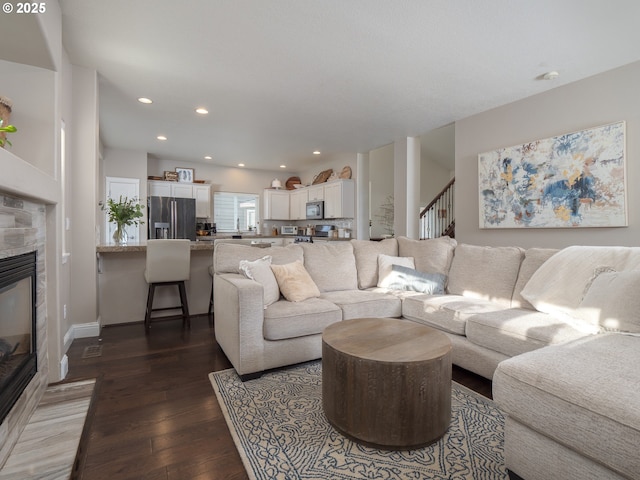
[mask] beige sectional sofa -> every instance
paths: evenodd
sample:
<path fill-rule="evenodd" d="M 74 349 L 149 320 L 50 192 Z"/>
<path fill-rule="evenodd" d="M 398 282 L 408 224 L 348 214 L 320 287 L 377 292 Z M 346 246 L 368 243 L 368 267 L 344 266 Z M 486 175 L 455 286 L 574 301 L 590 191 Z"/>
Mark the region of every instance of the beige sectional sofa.
<path fill-rule="evenodd" d="M 640 249 L 613 247 L 571 247 L 562 250 L 512 247 L 488 247 L 460 244 L 448 238 L 420 241 L 402 237 L 373 242 L 356 240 L 260 249 L 243 245 L 217 244 L 214 253 L 214 306 L 216 339 L 239 374 L 247 379 L 266 370 L 321 357 L 321 331 L 332 323 L 356 317 L 398 317 L 432 326 L 446 332 L 453 345 L 453 363 L 494 381 L 494 398 L 507 414 L 505 453 L 508 468 L 523 478 L 636 478 L 640 469 L 639 456 L 626 452 L 640 441 L 640 401 L 635 394 L 640 386 L 636 365 L 640 359 L 640 338 L 616 333 L 602 334 L 603 324 L 593 303 L 612 303 L 594 287 L 616 272 L 640 273 Z M 273 295 L 272 280 L 262 281 L 239 267 L 242 260 L 259 264 L 266 256 L 273 265 L 289 266 L 299 261 L 317 289 L 304 301 L 293 302 Z M 410 258 L 416 273 L 447 279 L 444 293 L 421 293 L 440 286 L 430 276 L 424 284 L 411 280 L 387 286 L 381 277 L 384 262 L 401 262 Z M 640 324 L 634 305 L 617 313 L 614 300 L 613 315 L 625 317 L 625 330 Z M 603 286 L 628 295 L 618 305 L 631 297 L 617 278 Z M 288 278 L 280 289 L 298 286 Z M 267 290 L 271 299 L 265 304 Z M 577 421 L 581 428 L 572 428 Z"/>

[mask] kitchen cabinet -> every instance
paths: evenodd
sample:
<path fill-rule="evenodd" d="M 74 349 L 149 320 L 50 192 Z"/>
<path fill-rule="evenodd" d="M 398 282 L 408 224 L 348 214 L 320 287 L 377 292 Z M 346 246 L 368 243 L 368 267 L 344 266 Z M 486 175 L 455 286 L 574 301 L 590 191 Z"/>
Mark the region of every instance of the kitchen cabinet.
<path fill-rule="evenodd" d="M 190 183 L 170 182 L 160 181 L 149 181 L 147 190 L 149 196 L 164 196 L 180 198 L 194 198 L 193 185 Z"/>
<path fill-rule="evenodd" d="M 147 188 L 148 196 L 172 196 L 171 191 L 171 182 L 155 181 L 149 181 Z"/>
<path fill-rule="evenodd" d="M 196 201 L 196 218 L 211 218 L 211 196 L 210 185 L 193 184 L 193 197 Z"/>
<path fill-rule="evenodd" d="M 324 184 L 324 219 L 343 218 L 354 218 L 355 214 L 355 186 L 353 180 L 339 180 Z"/>
<path fill-rule="evenodd" d="M 181 198 L 193 198 L 193 187 L 191 184 L 171 182 L 171 191 L 172 197 Z"/>
<path fill-rule="evenodd" d="M 320 184 L 318 185 L 313 185 L 306 188 L 308 195 L 308 202 L 315 201 L 324 201 L 324 184 Z"/>
<path fill-rule="evenodd" d="M 290 209 L 289 207 L 290 214 L 289 220 L 306 220 L 306 205 L 308 198 L 308 193 L 306 188 L 295 190 L 290 192 Z"/>
<path fill-rule="evenodd" d="M 285 190 L 265 189 L 263 196 L 263 220 L 289 220 L 290 197 L 289 192 Z"/>

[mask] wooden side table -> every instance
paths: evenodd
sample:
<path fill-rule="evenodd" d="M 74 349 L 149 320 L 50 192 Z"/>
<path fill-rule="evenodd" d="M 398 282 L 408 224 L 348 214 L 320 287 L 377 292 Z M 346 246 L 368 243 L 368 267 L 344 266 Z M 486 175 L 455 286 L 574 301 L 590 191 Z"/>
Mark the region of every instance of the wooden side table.
<path fill-rule="evenodd" d="M 324 412 L 330 423 L 339 431 L 347 436 L 373 446 L 391 449 L 403 449 L 423 446 L 435 442 L 445 433 L 450 423 L 451 407 L 451 343 L 445 334 L 435 329 L 407 320 L 384 318 L 359 318 L 336 323 L 326 328 L 323 333 L 322 388 Z"/>

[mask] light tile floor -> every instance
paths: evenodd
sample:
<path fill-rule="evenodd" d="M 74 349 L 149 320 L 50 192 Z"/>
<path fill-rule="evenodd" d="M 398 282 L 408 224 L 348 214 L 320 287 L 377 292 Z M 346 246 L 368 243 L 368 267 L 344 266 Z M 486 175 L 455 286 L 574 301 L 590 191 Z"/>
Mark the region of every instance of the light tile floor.
<path fill-rule="evenodd" d="M 95 379 L 49 386 L 45 392 L 41 401 L 21 435 L 0 473 L 0 480 L 15 479 L 60 480 L 69 478 L 72 469 L 95 384 Z"/>

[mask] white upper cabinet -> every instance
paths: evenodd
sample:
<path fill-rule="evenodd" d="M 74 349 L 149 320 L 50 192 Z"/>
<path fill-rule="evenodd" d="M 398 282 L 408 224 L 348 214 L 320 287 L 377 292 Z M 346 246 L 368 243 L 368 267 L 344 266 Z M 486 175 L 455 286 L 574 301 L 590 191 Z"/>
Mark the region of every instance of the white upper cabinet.
<path fill-rule="evenodd" d="M 308 202 L 317 201 L 324 201 L 324 184 L 320 184 L 318 185 L 313 185 L 306 188 L 308 195 Z"/>
<path fill-rule="evenodd" d="M 148 196 L 162 196 L 180 198 L 194 198 L 194 185 L 190 183 L 171 182 L 163 181 L 148 181 Z"/>
<path fill-rule="evenodd" d="M 184 183 L 168 182 L 171 183 L 171 189 L 172 197 L 181 198 L 194 198 L 193 184 Z"/>
<path fill-rule="evenodd" d="M 211 196 L 210 185 L 205 185 L 193 184 L 193 196 L 196 201 L 196 218 L 211 218 Z"/>
<path fill-rule="evenodd" d="M 171 182 L 157 181 L 149 181 L 147 189 L 148 196 L 161 196 L 168 197 L 172 196 L 171 189 Z"/>
<path fill-rule="evenodd" d="M 324 184 L 324 219 L 345 218 L 353 218 L 355 215 L 355 186 L 353 180 L 339 180 Z"/>
<path fill-rule="evenodd" d="M 263 197 L 263 220 L 289 220 L 289 214 L 290 196 L 288 191 L 284 190 L 265 189 Z"/>
<path fill-rule="evenodd" d="M 306 220 L 306 204 L 308 200 L 308 193 L 306 188 L 295 190 L 290 192 L 290 220 Z"/>

